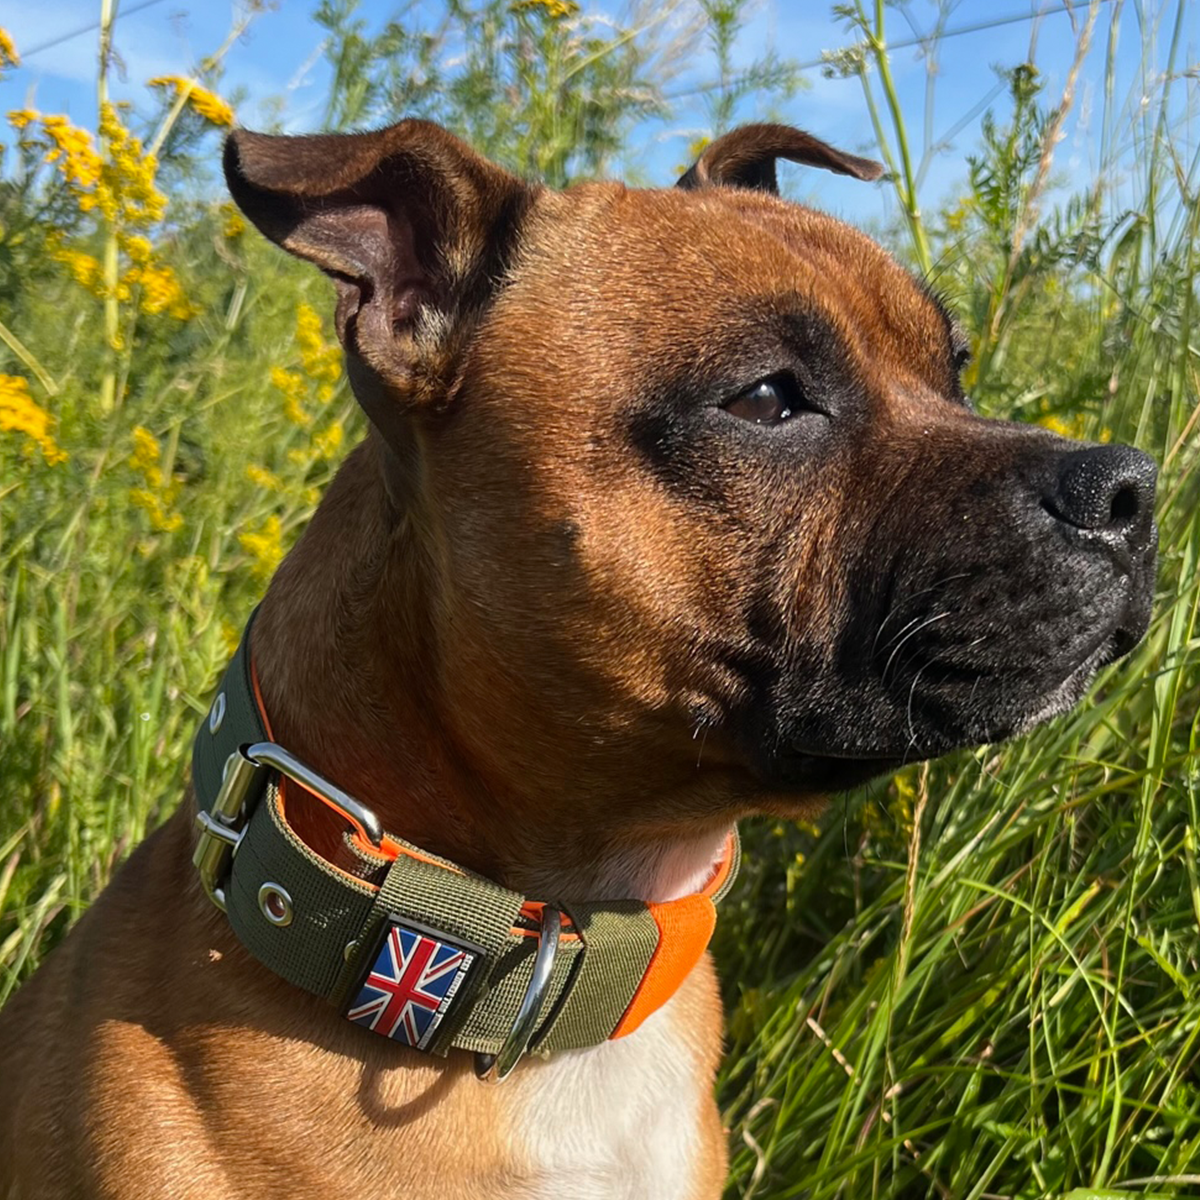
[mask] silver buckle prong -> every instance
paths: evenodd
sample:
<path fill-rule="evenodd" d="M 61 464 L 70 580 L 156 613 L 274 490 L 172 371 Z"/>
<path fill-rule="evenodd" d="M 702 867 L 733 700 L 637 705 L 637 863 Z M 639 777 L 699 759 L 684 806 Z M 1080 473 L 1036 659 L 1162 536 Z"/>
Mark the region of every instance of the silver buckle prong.
<path fill-rule="evenodd" d="M 240 843 L 247 816 L 248 800 L 257 798 L 254 785 L 264 783 L 266 771 L 239 749 L 229 756 L 225 765 L 222 785 L 210 810 L 197 812 L 195 824 L 200 836 L 192 859 L 206 893 L 217 907 L 225 912 L 226 904 L 223 884 L 233 857 Z"/>
<path fill-rule="evenodd" d="M 226 761 L 222 785 L 210 810 L 198 812 L 195 823 L 200 836 L 192 859 L 206 893 L 217 907 L 226 911 L 224 884 L 251 813 L 261 794 L 269 772 L 274 771 L 295 781 L 333 806 L 375 847 L 383 845 L 383 828 L 376 814 L 368 807 L 344 792 L 282 747 L 270 742 L 260 742 L 236 750 Z"/>
<path fill-rule="evenodd" d="M 547 998 L 562 925 L 562 915 L 558 909 L 544 905 L 538 943 L 531 978 L 514 1023 L 504 1043 L 495 1055 L 477 1053 L 475 1057 L 475 1072 L 478 1078 L 489 1083 L 501 1083 L 510 1073 L 529 1048 Z"/>

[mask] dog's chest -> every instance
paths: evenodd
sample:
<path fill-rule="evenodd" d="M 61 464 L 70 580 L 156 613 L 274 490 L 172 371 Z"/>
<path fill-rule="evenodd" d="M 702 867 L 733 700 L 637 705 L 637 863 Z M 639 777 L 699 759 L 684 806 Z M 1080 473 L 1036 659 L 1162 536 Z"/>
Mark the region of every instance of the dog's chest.
<path fill-rule="evenodd" d="M 513 1089 L 513 1147 L 526 1185 L 516 1192 L 524 1200 L 643 1200 L 685 1200 L 696 1195 L 703 1111 L 710 1082 L 693 1039 L 688 1038 L 676 1004 L 669 1004 L 629 1037 L 589 1050 L 563 1054 L 545 1063 L 526 1063 L 519 1086 Z"/>

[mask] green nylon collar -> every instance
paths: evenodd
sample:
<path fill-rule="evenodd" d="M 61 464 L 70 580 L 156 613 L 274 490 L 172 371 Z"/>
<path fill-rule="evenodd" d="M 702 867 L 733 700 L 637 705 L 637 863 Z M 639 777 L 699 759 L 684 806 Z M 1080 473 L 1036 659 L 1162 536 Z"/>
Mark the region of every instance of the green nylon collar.
<path fill-rule="evenodd" d="M 312 851 L 288 824 L 281 796 L 281 763 L 286 770 L 288 753 L 270 744 L 252 675 L 249 622 L 193 747 L 193 782 L 201 831 L 195 860 L 214 902 L 225 909 L 235 934 L 262 964 L 294 985 L 321 997 L 361 1024 L 370 1025 L 376 1005 L 375 1031 L 439 1055 L 454 1047 L 492 1056 L 510 1048 L 519 1017 L 529 1017 L 530 998 L 536 993 L 536 1020 L 528 1044 L 540 1055 L 596 1045 L 631 1031 L 650 1010 L 664 1002 L 702 954 L 711 931 L 711 913 L 705 928 L 681 948 L 671 931 L 680 921 L 661 920 L 670 905 L 650 905 L 635 900 L 591 904 L 562 901 L 565 920 L 548 973 L 540 964 L 538 985 L 531 989 L 540 938 L 536 916 L 542 905 L 397 838 L 387 839 L 401 851 L 394 859 L 362 853 L 349 838 L 362 878 L 340 870 Z M 394 959 L 376 960 L 386 944 L 398 952 L 417 945 L 417 957 L 434 949 L 420 994 L 393 1028 L 392 1019 L 400 1009 L 380 993 L 362 987 L 381 960 L 411 984 Z M 705 893 L 715 903 L 727 893 L 739 860 L 736 830 L 719 871 L 719 883 Z M 352 815 L 363 807 L 326 782 L 316 778 L 349 815 L 349 824 L 369 825 L 370 813 L 356 823 Z M 700 897 L 686 897 L 689 915 L 706 911 Z"/>

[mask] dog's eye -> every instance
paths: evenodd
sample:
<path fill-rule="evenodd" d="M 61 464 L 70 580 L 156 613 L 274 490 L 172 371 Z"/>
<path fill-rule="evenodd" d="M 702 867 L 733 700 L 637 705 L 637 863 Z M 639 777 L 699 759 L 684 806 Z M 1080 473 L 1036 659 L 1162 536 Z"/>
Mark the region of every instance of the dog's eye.
<path fill-rule="evenodd" d="M 762 380 L 734 397 L 724 405 L 725 410 L 738 418 L 761 425 L 776 425 L 792 417 L 799 401 L 783 380 L 776 378 Z"/>

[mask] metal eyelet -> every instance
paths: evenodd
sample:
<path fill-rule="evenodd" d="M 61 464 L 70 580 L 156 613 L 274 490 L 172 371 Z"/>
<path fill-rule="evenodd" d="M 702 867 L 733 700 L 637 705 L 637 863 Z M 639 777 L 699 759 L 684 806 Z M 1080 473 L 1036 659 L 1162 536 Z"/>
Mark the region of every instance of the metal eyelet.
<path fill-rule="evenodd" d="M 215 735 L 221 727 L 226 711 L 227 704 L 226 695 L 222 690 L 215 698 L 210 711 L 208 722 L 208 727 L 211 734 Z"/>
<path fill-rule="evenodd" d="M 292 922 L 294 914 L 291 897 L 280 885 L 270 882 L 262 884 L 258 892 L 258 900 L 261 911 L 268 921 L 277 926 L 287 926 Z"/>

